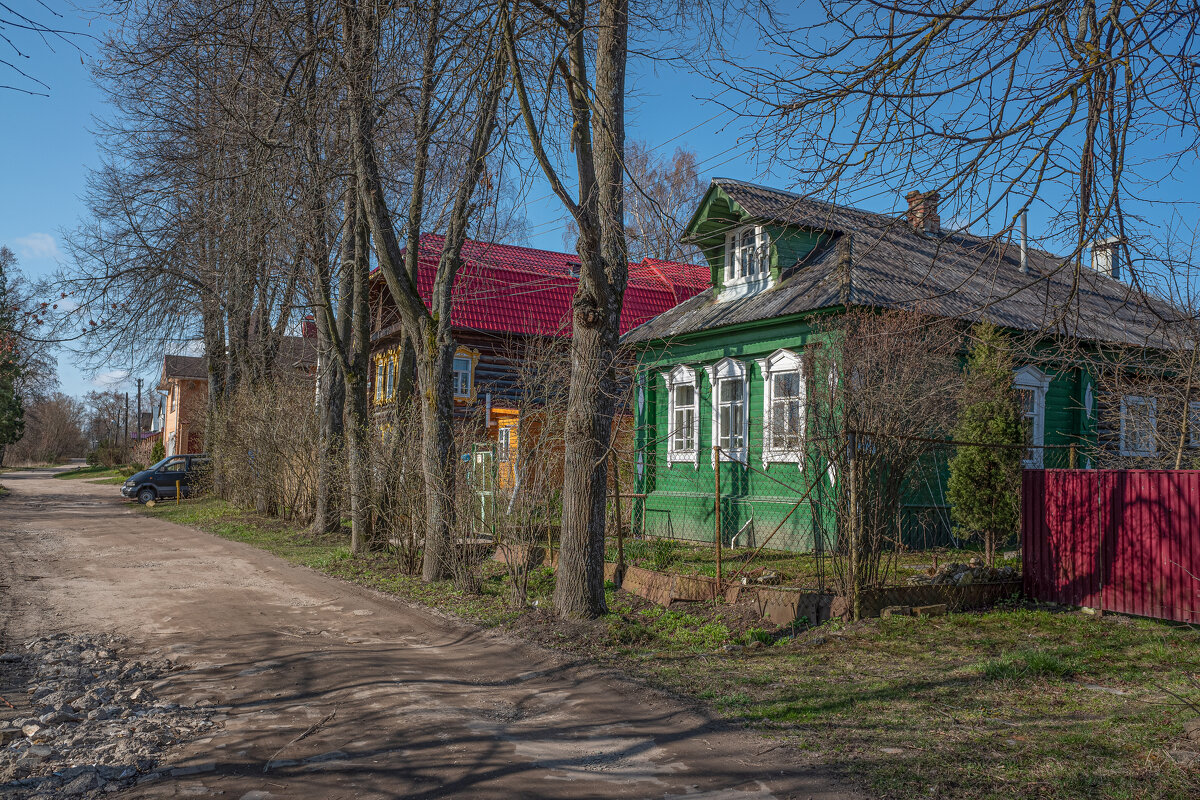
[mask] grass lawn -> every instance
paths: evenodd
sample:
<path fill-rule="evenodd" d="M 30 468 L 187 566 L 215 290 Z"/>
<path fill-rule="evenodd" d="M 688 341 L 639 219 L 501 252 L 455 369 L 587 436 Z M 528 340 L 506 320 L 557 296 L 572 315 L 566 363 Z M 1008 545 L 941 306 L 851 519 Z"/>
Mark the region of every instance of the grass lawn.
<path fill-rule="evenodd" d="M 147 513 L 265 549 L 288 560 L 336 576 L 616 666 L 664 688 L 695 697 L 722 716 L 747 723 L 845 773 L 874 796 L 894 798 L 1200 798 L 1200 766 L 1179 767 L 1165 755 L 1181 741 L 1183 722 L 1200 714 L 1179 705 L 1168 691 L 1200 700 L 1194 681 L 1200 674 L 1200 630 L 1141 620 L 1015 605 L 990 612 L 829 624 L 803 632 L 773 631 L 746 606 L 695 604 L 665 610 L 624 592 L 609 591 L 610 616 L 584 624 L 559 621 L 549 610 L 554 574 L 537 569 L 530 583 L 535 609 L 515 610 L 508 600 L 503 565 L 485 561 L 481 594 L 467 595 L 447 584 L 429 585 L 399 573 L 394 556 L 352 558 L 342 541 L 309 538 L 287 524 L 233 509 L 217 500 L 200 500 L 145 509 Z"/>
<path fill-rule="evenodd" d="M 122 485 L 126 479 L 137 471 L 134 467 L 125 465 L 113 467 L 106 467 L 102 465 L 79 467 L 55 474 L 53 478 L 67 480 L 81 480 L 86 479 L 92 483 L 106 485 Z"/>
<path fill-rule="evenodd" d="M 106 467 L 101 465 L 78 467 L 62 472 L 56 473 L 53 477 L 57 479 L 70 480 L 104 478 L 120 478 L 122 482 L 126 476 L 119 467 Z"/>

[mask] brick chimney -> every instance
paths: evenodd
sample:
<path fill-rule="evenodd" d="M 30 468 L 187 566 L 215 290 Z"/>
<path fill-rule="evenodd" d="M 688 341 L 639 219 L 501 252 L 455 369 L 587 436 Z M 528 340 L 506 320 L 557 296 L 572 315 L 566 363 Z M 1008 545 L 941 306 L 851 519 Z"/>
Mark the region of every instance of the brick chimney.
<path fill-rule="evenodd" d="M 915 190 L 905 195 L 909 205 L 907 216 L 908 223 L 918 232 L 933 233 L 940 231 L 940 219 L 938 212 L 939 193 L 935 191 L 929 192 L 922 192 Z"/>

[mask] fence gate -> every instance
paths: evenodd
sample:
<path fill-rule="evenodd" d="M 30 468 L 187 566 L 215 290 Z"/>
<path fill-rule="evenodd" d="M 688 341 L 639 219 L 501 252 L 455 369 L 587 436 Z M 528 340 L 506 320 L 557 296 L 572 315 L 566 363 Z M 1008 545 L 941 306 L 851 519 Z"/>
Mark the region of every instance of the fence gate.
<path fill-rule="evenodd" d="M 1138 470 L 1029 470 L 1024 473 L 1022 491 L 1022 541 L 1025 593 L 1032 598 L 1129 614 L 1200 624 L 1200 471 Z"/>

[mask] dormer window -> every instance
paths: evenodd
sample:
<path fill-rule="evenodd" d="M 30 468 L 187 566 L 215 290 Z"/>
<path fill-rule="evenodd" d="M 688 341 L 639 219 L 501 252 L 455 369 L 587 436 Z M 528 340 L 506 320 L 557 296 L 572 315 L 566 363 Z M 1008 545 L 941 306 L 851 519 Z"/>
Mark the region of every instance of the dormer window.
<path fill-rule="evenodd" d="M 750 294 L 767 286 L 770 279 L 770 245 L 768 236 L 761 226 L 747 225 L 726 234 L 724 277 L 721 299 L 729 299 Z"/>

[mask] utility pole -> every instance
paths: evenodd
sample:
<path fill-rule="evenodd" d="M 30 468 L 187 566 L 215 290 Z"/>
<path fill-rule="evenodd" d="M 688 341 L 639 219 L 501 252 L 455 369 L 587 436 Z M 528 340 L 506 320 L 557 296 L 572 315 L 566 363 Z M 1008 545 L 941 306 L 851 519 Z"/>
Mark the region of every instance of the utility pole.
<path fill-rule="evenodd" d="M 143 431 L 141 423 L 142 405 L 142 390 L 143 378 L 137 378 L 137 405 L 136 428 L 139 443 L 140 441 L 140 436 Z"/>
<path fill-rule="evenodd" d="M 122 452 L 127 452 L 129 445 L 129 403 L 128 392 L 124 392 L 124 432 Z"/>

